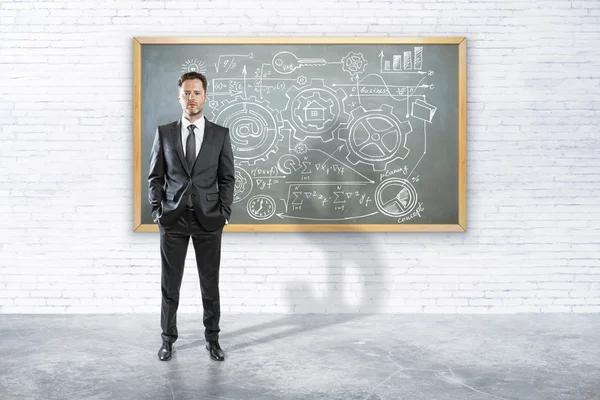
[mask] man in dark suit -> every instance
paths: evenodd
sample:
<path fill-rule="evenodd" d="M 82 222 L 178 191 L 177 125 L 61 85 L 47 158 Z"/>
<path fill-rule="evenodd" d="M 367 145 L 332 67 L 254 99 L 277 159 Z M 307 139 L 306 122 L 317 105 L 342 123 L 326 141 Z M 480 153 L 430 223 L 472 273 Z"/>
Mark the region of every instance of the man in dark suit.
<path fill-rule="evenodd" d="M 178 83 L 179 89 L 178 99 L 183 111 L 181 119 L 157 128 L 149 161 L 149 201 L 152 207 L 152 215 L 160 230 L 161 276 L 162 305 L 161 310 L 162 345 L 158 353 L 159 360 L 165 361 L 171 359 L 173 344 L 178 338 L 176 316 L 185 261 L 190 237 L 193 243 L 202 296 L 206 346 L 211 358 L 220 361 L 224 360 L 224 354 L 218 342 L 220 313 L 219 276 L 222 230 L 230 218 L 235 182 L 233 153 L 228 129 L 208 121 L 203 115 L 203 107 L 207 99 L 207 81 L 204 75 L 196 72 L 188 72 L 181 76 Z"/>

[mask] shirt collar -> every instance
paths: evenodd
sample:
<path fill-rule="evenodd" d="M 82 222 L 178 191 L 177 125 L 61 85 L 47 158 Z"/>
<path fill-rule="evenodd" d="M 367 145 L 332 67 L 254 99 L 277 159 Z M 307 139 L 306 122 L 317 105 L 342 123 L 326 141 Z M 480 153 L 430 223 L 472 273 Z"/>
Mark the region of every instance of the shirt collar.
<path fill-rule="evenodd" d="M 193 123 L 196 127 L 196 128 L 202 132 L 203 132 L 205 123 L 205 118 L 203 115 L 200 119 Z M 192 124 L 185 116 L 182 116 L 182 126 L 186 131 L 188 128 L 188 126 Z"/>

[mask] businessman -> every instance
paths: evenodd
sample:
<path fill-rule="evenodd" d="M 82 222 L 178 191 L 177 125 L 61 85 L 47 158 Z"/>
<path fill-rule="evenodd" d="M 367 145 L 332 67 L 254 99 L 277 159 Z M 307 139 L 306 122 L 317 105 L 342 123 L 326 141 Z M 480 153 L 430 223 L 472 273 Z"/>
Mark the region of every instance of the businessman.
<path fill-rule="evenodd" d="M 149 160 L 149 187 L 148 198 L 152 208 L 152 216 L 160 231 L 161 277 L 162 304 L 161 313 L 162 345 L 158 352 L 159 360 L 166 361 L 172 358 L 173 344 L 178 338 L 176 317 L 187 250 L 191 238 L 194 248 L 201 289 L 206 346 L 211 358 L 218 361 L 224 360 L 224 353 L 218 342 L 220 313 L 219 278 L 222 230 L 230 219 L 234 188 L 234 158 L 228 129 L 208 121 L 203 115 L 203 107 L 207 99 L 207 78 L 198 72 L 187 72 L 178 79 L 178 99 L 183 111 L 181 119 L 157 127 Z"/>

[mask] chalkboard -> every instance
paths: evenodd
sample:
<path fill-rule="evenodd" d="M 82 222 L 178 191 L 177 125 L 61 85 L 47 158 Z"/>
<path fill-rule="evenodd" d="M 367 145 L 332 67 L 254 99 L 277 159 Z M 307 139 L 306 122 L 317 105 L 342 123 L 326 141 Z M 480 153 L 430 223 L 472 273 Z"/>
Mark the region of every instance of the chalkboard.
<path fill-rule="evenodd" d="M 208 99 L 203 112 L 210 121 L 229 128 L 234 152 L 236 181 L 231 221 L 226 230 L 238 231 L 466 231 L 466 42 L 465 38 L 223 38 L 134 38 L 134 231 L 157 231 L 147 199 L 148 159 L 156 127 L 180 118 L 182 112 L 177 99 L 177 79 L 186 71 L 200 71 L 208 78 Z"/>

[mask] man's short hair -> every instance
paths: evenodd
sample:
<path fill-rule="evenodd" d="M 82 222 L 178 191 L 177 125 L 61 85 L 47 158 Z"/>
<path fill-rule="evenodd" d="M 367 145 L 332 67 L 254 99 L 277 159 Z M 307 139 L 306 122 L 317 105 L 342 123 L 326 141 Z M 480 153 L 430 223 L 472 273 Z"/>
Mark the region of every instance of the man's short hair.
<path fill-rule="evenodd" d="M 208 84 L 206 77 L 202 74 L 198 72 L 193 71 L 191 72 L 187 72 L 182 75 L 179 79 L 178 84 L 179 87 L 181 87 L 184 81 L 189 80 L 198 79 L 202 81 L 203 87 L 205 92 L 206 92 Z"/>

